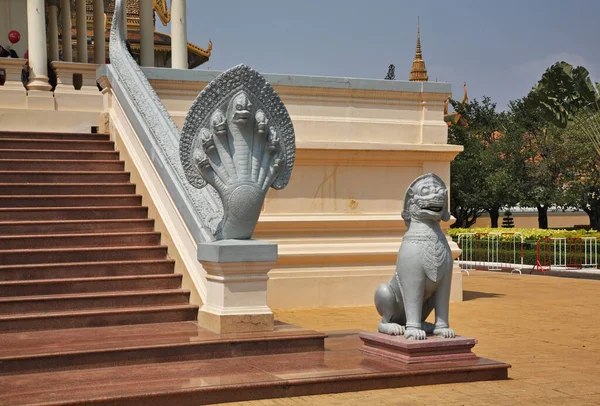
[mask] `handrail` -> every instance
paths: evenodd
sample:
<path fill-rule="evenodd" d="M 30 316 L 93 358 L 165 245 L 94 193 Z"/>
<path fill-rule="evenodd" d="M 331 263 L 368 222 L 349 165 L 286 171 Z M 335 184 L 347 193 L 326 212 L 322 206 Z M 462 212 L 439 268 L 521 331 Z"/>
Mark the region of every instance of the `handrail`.
<path fill-rule="evenodd" d="M 106 76 L 119 102 L 127 114 L 129 120 L 172 198 L 194 239 L 198 243 L 214 240 L 214 231 L 223 215 L 222 205 L 214 189 L 208 187 L 201 190 L 196 189 L 186 180 L 179 156 L 179 131 L 168 112 L 138 65 L 128 52 L 125 39 L 125 28 L 122 23 L 122 14 L 124 10 L 123 0 L 117 0 L 110 37 L 109 51 L 111 64 L 98 67 L 98 76 Z"/>

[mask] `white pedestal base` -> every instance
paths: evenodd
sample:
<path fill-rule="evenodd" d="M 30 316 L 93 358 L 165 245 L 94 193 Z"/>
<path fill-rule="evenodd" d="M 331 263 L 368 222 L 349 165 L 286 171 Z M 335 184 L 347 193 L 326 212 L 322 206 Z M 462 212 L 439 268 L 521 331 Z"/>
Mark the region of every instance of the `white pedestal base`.
<path fill-rule="evenodd" d="M 268 273 L 276 263 L 277 257 L 277 244 L 251 240 L 224 240 L 198 245 L 198 258 L 207 273 L 207 288 L 206 301 L 199 311 L 198 319 L 200 326 L 219 333 L 259 332 L 273 330 L 274 316 L 267 304 L 267 289 Z"/>

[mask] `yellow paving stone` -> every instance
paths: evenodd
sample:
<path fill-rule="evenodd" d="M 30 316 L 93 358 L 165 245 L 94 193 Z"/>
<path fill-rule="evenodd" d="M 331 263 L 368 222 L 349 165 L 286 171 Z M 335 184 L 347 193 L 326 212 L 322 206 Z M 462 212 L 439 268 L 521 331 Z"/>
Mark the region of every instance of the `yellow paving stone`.
<path fill-rule="evenodd" d="M 549 277 L 537 275 L 520 275 L 475 271 L 463 278 L 465 302 L 451 304 L 451 325 L 458 334 L 478 338 L 478 344 L 474 350 L 480 356 L 510 363 L 509 380 L 436 385 L 348 393 L 307 396 L 290 399 L 276 399 L 259 405 L 288 405 L 305 404 L 330 406 L 335 405 L 505 405 L 600 405 L 600 281 Z M 367 307 L 276 311 L 277 320 L 321 331 L 346 330 L 375 330 L 379 318 L 373 306 Z M 253 402 L 238 402 L 233 404 L 247 406 L 257 404 Z"/>

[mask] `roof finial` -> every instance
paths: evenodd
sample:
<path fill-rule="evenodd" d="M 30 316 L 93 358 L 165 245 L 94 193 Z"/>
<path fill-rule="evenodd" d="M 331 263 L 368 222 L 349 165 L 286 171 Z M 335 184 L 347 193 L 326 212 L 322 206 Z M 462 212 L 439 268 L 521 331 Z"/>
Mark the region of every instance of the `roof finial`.
<path fill-rule="evenodd" d="M 420 18 L 418 15 L 418 30 L 417 37 L 416 52 L 416 56 L 414 57 L 422 59 L 421 45 L 420 40 Z"/>
<path fill-rule="evenodd" d="M 427 72 L 424 61 L 422 57 L 422 54 L 420 38 L 420 19 L 418 16 L 418 28 L 416 48 L 415 58 L 414 59 L 409 78 L 410 81 L 422 81 L 420 82 L 428 81 L 428 77 Z"/>

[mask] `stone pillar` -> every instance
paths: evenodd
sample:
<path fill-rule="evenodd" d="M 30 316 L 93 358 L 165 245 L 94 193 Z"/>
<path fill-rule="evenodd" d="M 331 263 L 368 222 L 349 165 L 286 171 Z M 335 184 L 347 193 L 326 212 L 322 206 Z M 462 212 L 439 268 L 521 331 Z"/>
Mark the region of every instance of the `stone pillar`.
<path fill-rule="evenodd" d="M 58 0 L 48 0 L 48 33 L 49 55 L 50 60 L 53 61 L 59 60 L 59 54 L 58 31 Z"/>
<path fill-rule="evenodd" d="M 273 314 L 267 305 L 267 291 L 268 273 L 277 262 L 277 244 L 254 240 L 222 240 L 198 245 L 198 258 L 207 274 L 206 299 L 198 314 L 198 321 L 201 326 L 218 333 L 273 331 L 274 318 Z"/>
<path fill-rule="evenodd" d="M 46 91 L 52 89 L 48 81 L 47 58 L 46 33 L 45 24 L 45 0 L 27 0 L 27 16 L 28 38 L 29 65 L 30 69 L 29 80 L 27 87 L 28 90 L 39 90 Z"/>
<path fill-rule="evenodd" d="M 104 17 L 104 0 L 94 0 L 93 7 L 93 14 L 94 44 L 94 62 L 97 64 L 104 64 L 106 57 L 106 47 Z"/>
<path fill-rule="evenodd" d="M 86 14 L 86 0 L 76 0 L 76 20 L 77 42 L 77 62 L 84 63 L 88 63 L 87 31 Z"/>
<path fill-rule="evenodd" d="M 171 48 L 171 54 L 172 68 L 177 69 L 188 69 L 187 44 L 186 6 L 186 0 L 172 0 L 171 7 L 171 37 L 172 41 Z"/>
<path fill-rule="evenodd" d="M 62 60 L 68 62 L 72 62 L 72 32 L 71 9 L 71 5 L 70 0 L 61 0 L 61 12 L 62 34 Z"/>
<path fill-rule="evenodd" d="M 153 0 L 140 0 L 140 29 L 141 41 L 140 66 L 154 66 L 154 32 L 153 9 Z"/>

